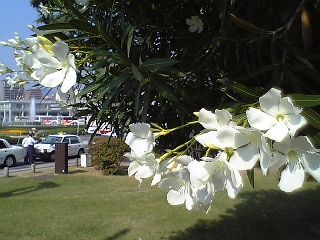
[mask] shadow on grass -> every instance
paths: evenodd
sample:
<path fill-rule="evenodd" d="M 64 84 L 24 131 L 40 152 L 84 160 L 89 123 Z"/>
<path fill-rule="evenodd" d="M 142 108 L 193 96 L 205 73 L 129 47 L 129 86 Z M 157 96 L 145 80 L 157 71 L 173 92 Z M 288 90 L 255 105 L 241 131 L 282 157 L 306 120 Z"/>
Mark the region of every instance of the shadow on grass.
<path fill-rule="evenodd" d="M 0 198 L 7 198 L 16 196 L 25 194 L 43 189 L 50 188 L 54 188 L 59 186 L 59 185 L 53 182 L 41 182 L 36 186 L 34 186 L 17 189 L 11 191 L 5 192 L 1 192 L 0 194 Z"/>
<path fill-rule="evenodd" d="M 112 236 L 106 238 L 103 240 L 116 240 L 122 237 L 129 232 L 129 229 L 127 228 L 124 229 L 118 232 Z"/>
<path fill-rule="evenodd" d="M 68 171 L 68 174 L 74 174 L 85 173 L 89 172 L 87 170 L 83 170 L 77 169 L 79 170 L 74 170 Z"/>
<path fill-rule="evenodd" d="M 240 195 L 242 202 L 233 208 L 228 210 L 221 216 L 220 220 L 200 220 L 193 226 L 184 231 L 174 232 L 169 239 L 173 240 L 196 239 L 206 240 L 207 239 L 220 240 L 224 239 L 229 240 L 248 240 L 252 239 L 261 240 L 279 239 L 284 240 L 290 239 L 301 240 L 316 240 L 320 239 L 320 186 L 310 190 L 300 191 L 288 194 L 275 190 L 259 191 L 247 192 Z M 212 208 L 210 211 L 214 211 L 214 202 Z"/>

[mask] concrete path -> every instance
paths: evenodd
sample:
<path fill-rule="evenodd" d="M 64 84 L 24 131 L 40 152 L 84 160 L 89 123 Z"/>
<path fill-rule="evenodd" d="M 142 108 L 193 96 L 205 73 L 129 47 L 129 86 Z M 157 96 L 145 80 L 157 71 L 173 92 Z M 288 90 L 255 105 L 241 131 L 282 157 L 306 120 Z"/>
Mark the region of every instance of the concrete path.
<path fill-rule="evenodd" d="M 32 173 L 33 171 L 31 165 L 24 165 L 24 164 L 19 162 L 16 166 L 9 168 L 9 176 L 14 176 L 20 174 Z M 40 161 L 36 161 L 35 164 L 35 172 L 38 173 L 48 170 L 54 170 L 55 168 L 55 162 L 48 162 Z M 79 159 L 73 158 L 75 159 L 68 159 L 68 166 L 70 167 L 74 167 L 76 163 L 77 159 L 78 160 L 78 164 L 80 167 L 80 159 Z M 0 170 L 0 177 L 3 176 L 4 176 L 4 167 L 1 167 Z"/>

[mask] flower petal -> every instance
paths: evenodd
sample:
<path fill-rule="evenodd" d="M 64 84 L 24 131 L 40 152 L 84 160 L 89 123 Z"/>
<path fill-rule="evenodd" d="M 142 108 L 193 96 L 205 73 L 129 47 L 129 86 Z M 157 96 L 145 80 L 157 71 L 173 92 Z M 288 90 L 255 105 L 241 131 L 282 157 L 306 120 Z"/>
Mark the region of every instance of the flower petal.
<path fill-rule="evenodd" d="M 299 108 L 294 106 L 290 98 L 289 97 L 285 97 L 281 99 L 279 103 L 279 112 L 282 112 L 284 114 L 293 114 L 297 115 L 301 113 L 302 110 Z"/>
<path fill-rule="evenodd" d="M 292 136 L 294 136 L 297 130 L 298 130 L 307 124 L 307 122 L 305 118 L 301 115 L 291 114 L 285 116 L 286 125 L 288 126 L 289 130 L 289 134 Z"/>
<path fill-rule="evenodd" d="M 310 140 L 307 136 L 299 136 L 293 139 L 291 144 L 291 148 L 300 151 L 311 151 L 315 152 L 316 150 Z"/>
<path fill-rule="evenodd" d="M 134 162 L 131 162 L 128 168 L 128 176 L 131 176 L 135 174 L 138 170 L 141 165 L 136 161 L 132 161 Z"/>
<path fill-rule="evenodd" d="M 288 137 L 289 131 L 286 124 L 282 121 L 279 121 L 279 122 L 267 131 L 264 135 L 266 137 L 270 139 L 274 140 L 278 142 L 281 142 L 287 135 Z"/>
<path fill-rule="evenodd" d="M 269 167 L 270 170 L 274 171 L 278 171 L 278 169 L 284 165 L 285 165 L 288 160 L 287 156 L 278 152 L 274 152 L 274 158 L 273 156 L 272 161 Z"/>
<path fill-rule="evenodd" d="M 276 122 L 275 118 L 265 113 L 258 109 L 254 108 L 249 108 L 246 113 L 250 126 L 256 128 L 260 130 L 267 130 L 269 129 L 276 124 Z"/>
<path fill-rule="evenodd" d="M 159 183 L 158 188 L 163 189 L 169 189 L 176 188 L 180 186 L 179 181 L 180 183 L 180 178 L 176 176 L 171 176 L 169 177 L 168 177 L 164 179 Z"/>
<path fill-rule="evenodd" d="M 217 136 L 217 131 L 211 131 L 200 135 L 196 137 L 196 140 L 201 144 L 206 147 L 217 148 L 221 145 L 219 140 L 217 139 L 216 134 Z"/>
<path fill-rule="evenodd" d="M 266 175 L 267 175 L 267 171 L 269 167 L 272 162 L 272 157 L 264 151 L 262 149 L 260 152 L 260 166 L 263 174 Z"/>
<path fill-rule="evenodd" d="M 42 48 L 39 48 L 36 54 L 36 57 L 41 64 L 45 67 L 59 69 L 63 68 L 60 61 L 52 55 Z"/>
<path fill-rule="evenodd" d="M 191 177 L 191 176 L 197 179 L 203 181 L 201 182 L 206 182 L 212 174 L 214 170 L 214 166 L 213 162 L 209 162 L 201 161 L 194 160 L 188 164 L 188 169 L 190 173 L 190 179 Z"/>
<path fill-rule="evenodd" d="M 307 172 L 309 172 L 313 178 L 314 177 L 319 183 L 320 181 L 320 155 L 316 153 L 312 153 L 306 152 L 303 155 L 303 165 Z"/>
<path fill-rule="evenodd" d="M 215 114 L 218 120 L 221 124 L 222 125 L 228 125 L 232 118 L 232 115 L 226 110 L 218 110 L 218 108 L 215 112 Z"/>
<path fill-rule="evenodd" d="M 277 89 L 273 88 L 272 87 L 266 94 L 259 98 L 260 106 L 261 104 L 261 109 L 265 112 L 273 116 L 275 116 L 278 112 L 279 111 L 278 107 L 280 102 L 281 96 L 281 91 Z"/>
<path fill-rule="evenodd" d="M 190 26 L 189 27 L 189 32 L 193 32 L 197 31 L 198 27 L 197 25 L 192 25 Z"/>
<path fill-rule="evenodd" d="M 61 86 L 61 91 L 64 93 L 68 92 L 76 83 L 77 75 L 75 69 L 74 69 L 71 67 L 69 67 L 66 73 L 65 77 Z"/>
<path fill-rule="evenodd" d="M 169 204 L 174 205 L 179 205 L 184 203 L 185 201 L 186 200 L 184 191 L 179 191 L 179 189 L 171 189 L 167 194 L 167 200 Z"/>
<path fill-rule="evenodd" d="M 138 170 L 135 175 L 136 178 L 138 179 L 143 178 L 147 178 L 151 177 L 154 173 L 155 172 L 154 169 L 151 168 L 151 166 L 140 166 Z"/>
<path fill-rule="evenodd" d="M 301 187 L 304 181 L 304 175 L 305 177 L 304 171 L 301 165 L 301 164 L 298 164 L 298 163 L 293 166 L 289 164 L 288 165 L 282 172 L 280 181 L 278 185 L 281 190 L 285 192 L 291 192 Z"/>
<path fill-rule="evenodd" d="M 135 124 L 130 124 L 129 127 L 132 133 L 137 137 L 143 138 L 147 138 L 148 135 L 150 130 L 150 125 L 146 123 L 133 123 Z"/>
<path fill-rule="evenodd" d="M 251 143 L 246 145 L 235 150 L 233 155 L 230 159 L 230 163 L 236 168 L 239 170 L 248 170 L 253 168 L 260 157 L 259 151 L 257 146 L 255 143 Z"/>
<path fill-rule="evenodd" d="M 63 70 L 59 70 L 61 71 L 56 71 L 52 73 L 48 74 L 45 75 L 44 78 L 43 78 L 39 80 L 40 84 L 46 87 L 52 88 L 57 86 L 61 83 L 62 83 L 65 76 L 65 71 Z"/>
<path fill-rule="evenodd" d="M 226 126 L 223 126 L 219 128 L 216 134 L 216 138 L 220 141 L 217 143 L 216 143 L 218 147 L 222 148 L 231 147 L 235 149 L 245 145 L 249 143 L 249 139 L 243 134 L 242 134 L 237 130 L 234 128 Z"/>
<path fill-rule="evenodd" d="M 55 55 L 60 61 L 61 62 L 67 62 L 67 57 L 69 50 L 68 44 L 64 42 L 60 41 L 56 41 L 51 47 L 51 49 Z"/>
<path fill-rule="evenodd" d="M 199 111 L 199 118 L 198 120 L 201 125 L 205 128 L 209 130 L 215 130 L 220 126 L 217 121 L 217 116 L 213 113 L 212 112 L 207 110 L 203 108 Z"/>
<path fill-rule="evenodd" d="M 176 162 L 185 166 L 187 166 L 190 162 L 194 160 L 191 156 L 185 155 L 184 155 L 177 157 L 175 160 Z"/>
<path fill-rule="evenodd" d="M 191 19 L 186 19 L 186 24 L 189 25 L 193 25 L 196 23 Z"/>

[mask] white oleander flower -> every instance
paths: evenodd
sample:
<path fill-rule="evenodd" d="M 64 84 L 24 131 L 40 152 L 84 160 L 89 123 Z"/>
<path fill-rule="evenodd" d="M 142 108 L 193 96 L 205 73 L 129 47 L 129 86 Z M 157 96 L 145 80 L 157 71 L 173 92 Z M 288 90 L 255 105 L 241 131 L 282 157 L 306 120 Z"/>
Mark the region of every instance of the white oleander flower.
<path fill-rule="evenodd" d="M 35 79 L 39 81 L 40 84 L 46 87 L 52 88 L 61 85 L 60 90 L 65 94 L 70 88 L 76 84 L 77 75 L 76 74 L 75 58 L 73 54 L 69 53 L 69 48 L 67 44 L 61 41 L 56 41 L 47 51 L 44 47 L 39 47 L 35 54 L 35 58 L 39 61 L 31 67 L 35 70 L 34 71 L 31 76 Z"/>
<path fill-rule="evenodd" d="M 129 129 L 131 130 L 128 134 L 126 138 L 125 143 L 128 144 L 131 149 L 131 154 L 136 157 L 138 158 L 145 155 L 153 150 L 153 148 L 155 144 L 155 140 L 149 124 L 145 123 L 134 123 L 136 124 L 131 124 L 129 125 Z"/>
<path fill-rule="evenodd" d="M 203 161 L 197 161 L 195 160 L 189 163 L 188 168 L 190 175 L 190 181 L 193 187 L 197 189 L 201 189 L 206 188 L 208 196 L 204 194 L 203 199 L 212 201 L 214 192 L 222 191 L 226 189 L 227 193 L 230 198 L 235 198 L 236 196 L 243 186 L 242 178 L 238 170 L 231 164 L 227 160 L 228 156 L 224 153 L 220 153 L 217 157 L 213 158 L 207 157 L 202 157 L 201 160 Z"/>
<path fill-rule="evenodd" d="M 210 130 L 216 130 L 220 128 L 222 126 L 235 125 L 232 121 L 231 123 L 232 115 L 226 110 L 215 110 L 215 113 L 214 113 L 203 108 L 198 112 L 199 117 L 198 121 L 205 129 Z"/>
<path fill-rule="evenodd" d="M 304 181 L 305 173 L 306 171 L 320 183 L 320 156 L 310 141 L 308 137 L 304 136 L 299 136 L 293 139 L 288 137 L 281 142 L 275 142 L 273 147 L 276 151 L 274 153 L 274 160 L 270 166 L 270 170 L 278 170 L 281 166 L 285 166 L 285 169 L 281 172 L 281 176 L 280 181 L 278 185 L 281 190 L 287 192 L 291 192 L 301 187 Z"/>
<path fill-rule="evenodd" d="M 189 32 L 191 32 L 192 33 L 198 31 L 196 32 L 201 33 L 203 30 L 203 23 L 201 19 L 200 20 L 199 16 L 191 16 L 191 19 L 186 19 L 186 24 L 189 25 Z"/>
<path fill-rule="evenodd" d="M 3 41 L 0 41 L 0 44 L 4 46 L 9 46 L 13 48 L 20 48 L 23 43 L 23 42 L 18 33 L 16 32 L 14 33 L 15 37 L 11 39 L 7 39 L 9 40 L 7 42 Z"/>
<path fill-rule="evenodd" d="M 248 170 L 253 168 L 256 164 L 259 159 L 260 161 L 260 166 L 263 173 L 266 174 L 269 166 L 271 162 L 272 156 L 270 147 L 265 138 L 259 130 L 250 128 L 236 127 L 236 128 L 242 135 L 246 140 L 242 143 L 246 143 L 245 144 L 233 150 L 233 153 L 231 157 L 229 162 L 239 170 Z"/>
<path fill-rule="evenodd" d="M 7 83 L 12 89 L 17 83 L 18 83 L 20 79 L 17 73 L 14 73 L 13 77 L 9 76 L 6 77 Z"/>
<path fill-rule="evenodd" d="M 51 14 L 47 6 L 44 6 L 42 2 L 41 1 L 39 6 L 40 10 L 39 8 L 40 11 L 44 16 L 46 19 Z"/>
<path fill-rule="evenodd" d="M 274 140 L 278 142 L 282 141 L 287 135 L 294 136 L 297 130 L 304 126 L 307 123 L 304 117 L 300 114 L 302 110 L 294 106 L 290 98 L 286 97 L 282 98 L 281 95 L 281 91 L 276 89 L 272 88 L 266 94 L 259 98 L 261 109 L 249 108 L 246 113 L 249 123 L 252 127 L 256 128 L 262 131 L 267 131 L 264 135 L 270 139 Z"/>
<path fill-rule="evenodd" d="M 140 188 L 143 184 L 144 180 L 154 175 L 156 172 L 159 166 L 159 159 L 156 159 L 154 154 L 152 153 L 148 153 L 142 156 L 138 157 L 135 156 L 131 153 L 127 153 L 123 155 L 128 158 L 131 162 L 128 168 L 128 176 L 130 176 L 134 175 L 135 177 L 139 182 L 139 186 Z"/>
<path fill-rule="evenodd" d="M 210 131 L 202 134 L 196 137 L 196 140 L 204 146 L 210 148 L 224 150 L 225 148 L 236 149 L 249 143 L 250 139 L 246 138 L 243 134 L 236 129 L 232 127 L 226 126 L 222 126 L 216 131 Z"/>
<path fill-rule="evenodd" d="M 186 167 L 190 162 L 194 160 L 189 156 L 184 155 L 179 157 L 174 160 L 182 165 L 180 169 L 169 171 L 166 178 L 165 178 L 159 183 L 158 188 L 165 189 L 169 189 L 169 192 L 167 194 L 167 199 L 168 203 L 172 205 L 176 205 L 185 204 L 187 209 L 191 210 L 195 201 L 191 199 L 194 198 L 193 193 L 192 187 L 190 184 L 190 173 Z"/>

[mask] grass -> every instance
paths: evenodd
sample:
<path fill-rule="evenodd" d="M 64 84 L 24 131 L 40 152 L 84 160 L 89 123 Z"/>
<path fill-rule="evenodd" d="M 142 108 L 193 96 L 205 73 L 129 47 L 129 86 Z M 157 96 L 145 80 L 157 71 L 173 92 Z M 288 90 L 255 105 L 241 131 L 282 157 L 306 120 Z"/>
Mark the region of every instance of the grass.
<path fill-rule="evenodd" d="M 51 172 L 45 174 L 27 175 L 22 175 L 6 178 L 0 178 L 0 220 L 1 224 L 0 235 L 2 239 L 78 239 L 110 239 L 169 239 L 173 240 L 186 239 L 212 239 L 216 240 L 227 239 L 310 239 L 320 227 L 320 188 L 317 182 L 308 182 L 298 191 L 288 194 L 280 192 L 277 188 L 277 176 L 265 177 L 257 173 L 254 191 L 244 176 L 245 186 L 236 199 L 229 199 L 225 193 L 217 193 L 209 215 L 186 210 L 183 206 L 170 206 L 166 201 L 166 192 L 152 187 L 147 187 L 142 190 L 137 190 L 137 181 L 127 176 L 102 176 L 79 168 L 70 170 L 68 175 L 56 175 Z"/>

